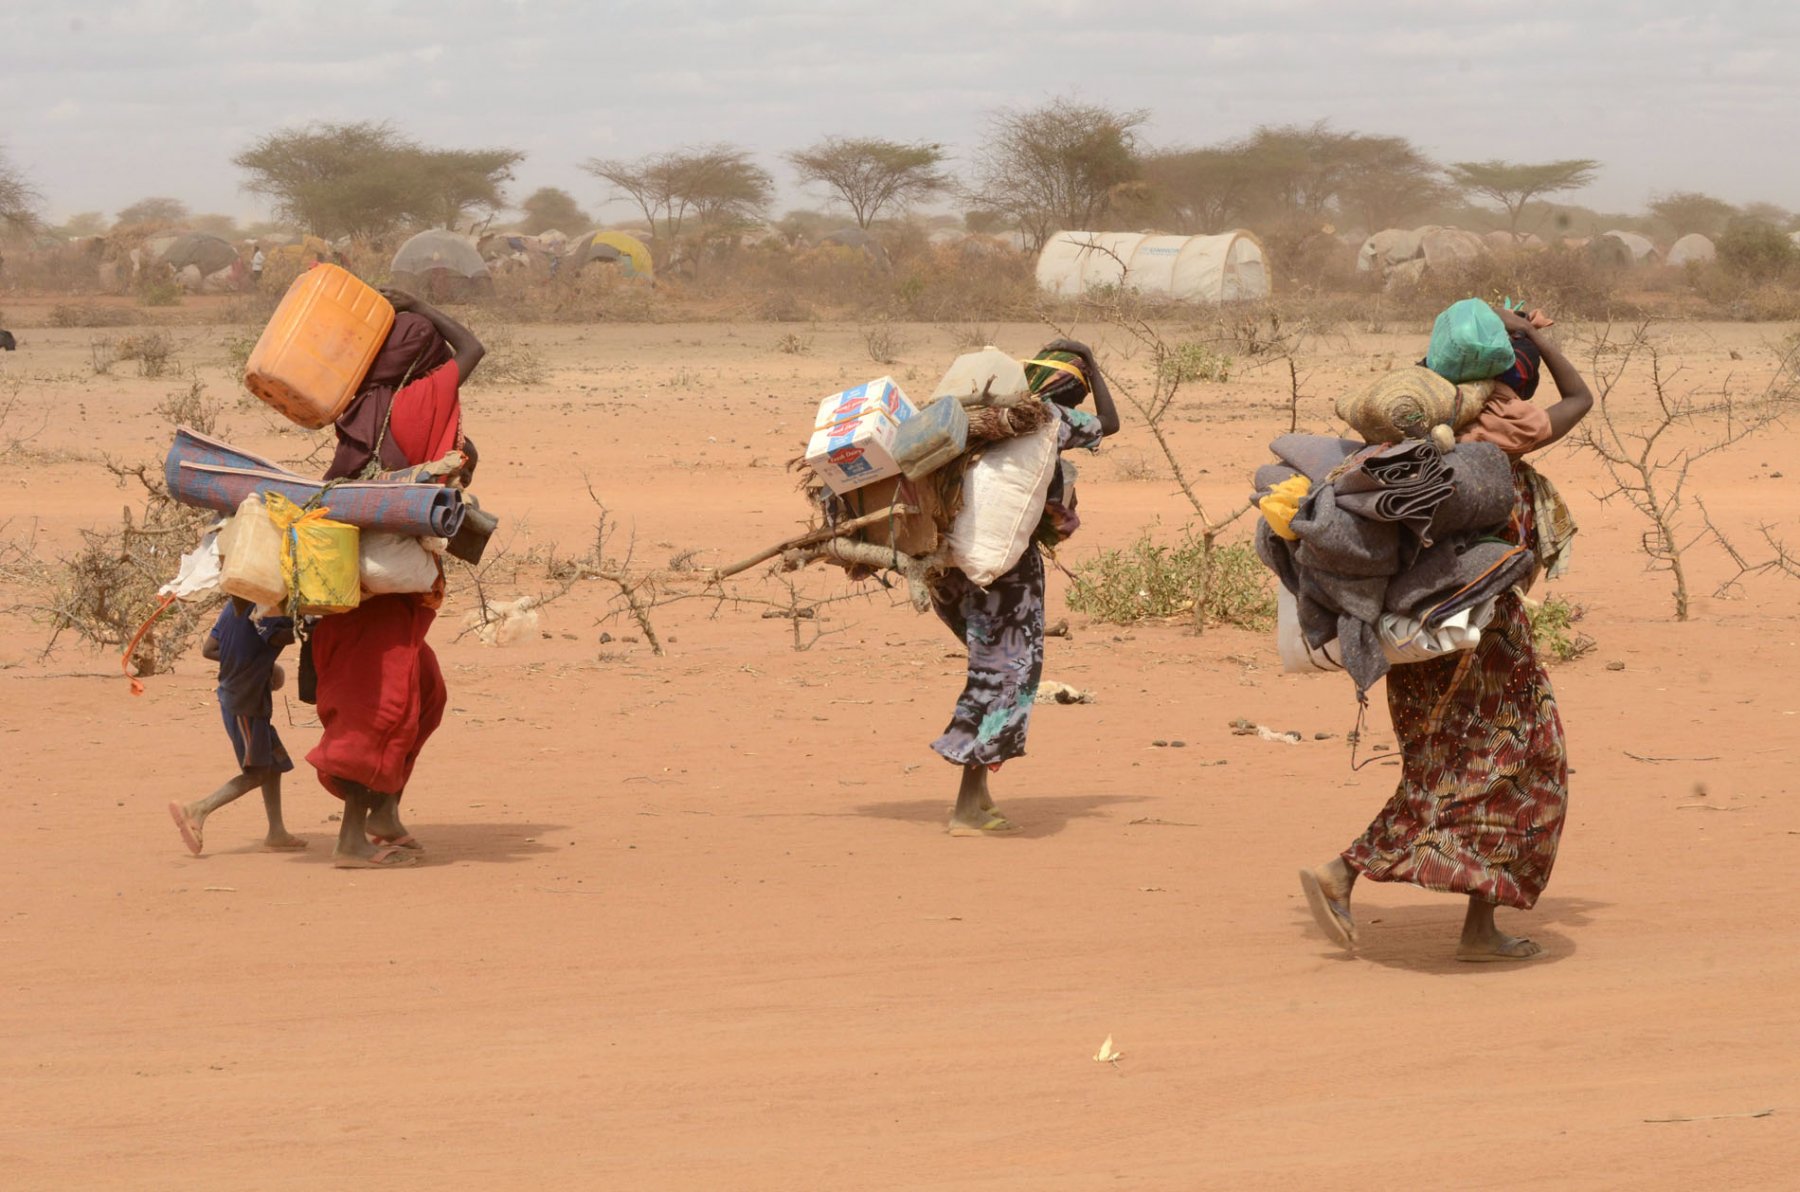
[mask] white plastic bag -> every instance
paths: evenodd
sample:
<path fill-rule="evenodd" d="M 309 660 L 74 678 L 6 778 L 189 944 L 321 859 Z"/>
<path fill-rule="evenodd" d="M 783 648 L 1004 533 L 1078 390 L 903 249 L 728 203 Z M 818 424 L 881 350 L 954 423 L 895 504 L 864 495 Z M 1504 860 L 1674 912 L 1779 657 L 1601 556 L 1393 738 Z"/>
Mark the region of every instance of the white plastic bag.
<path fill-rule="evenodd" d="M 194 550 L 182 555 L 176 576 L 159 589 L 158 595 L 175 597 L 181 600 L 197 600 L 220 586 L 223 558 L 217 543 L 226 522 L 222 522 L 207 532 Z"/>
<path fill-rule="evenodd" d="M 1434 630 L 1425 631 L 1419 621 L 1385 612 L 1376 627 L 1385 657 L 1393 666 L 1426 661 L 1479 645 L 1482 631 L 1492 619 L 1496 600 L 1492 598 L 1447 619 Z M 1307 644 L 1300 629 L 1296 597 L 1277 581 L 1277 645 L 1284 673 L 1302 673 L 1343 671 L 1339 644 L 1335 639 L 1316 650 Z"/>
<path fill-rule="evenodd" d="M 391 532 L 365 530 L 360 537 L 360 579 L 363 590 L 370 595 L 430 592 L 440 578 L 437 557 L 427 550 L 419 538 Z"/>
<path fill-rule="evenodd" d="M 1056 470 L 1060 421 L 1053 418 L 1035 433 L 1008 439 L 989 446 L 964 476 L 963 504 L 948 534 L 951 562 L 977 585 L 984 588 L 1017 565 L 1040 521 L 1050 481 Z"/>

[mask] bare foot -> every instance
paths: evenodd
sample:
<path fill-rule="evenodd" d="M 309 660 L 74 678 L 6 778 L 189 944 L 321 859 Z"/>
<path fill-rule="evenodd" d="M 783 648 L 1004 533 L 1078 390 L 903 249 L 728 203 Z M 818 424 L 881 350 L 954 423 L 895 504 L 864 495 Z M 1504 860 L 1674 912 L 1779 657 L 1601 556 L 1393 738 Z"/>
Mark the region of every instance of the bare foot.
<path fill-rule="evenodd" d="M 987 809 L 966 817 L 960 813 L 953 814 L 947 825 L 947 833 L 954 837 L 982 837 L 1014 834 L 1020 831 L 1020 827 L 996 811 L 990 801 Z"/>
<path fill-rule="evenodd" d="M 1317 868 L 1301 870 L 1298 876 L 1315 920 L 1329 938 L 1347 950 L 1354 951 L 1357 941 L 1357 933 L 1350 907 L 1350 896 L 1356 875 L 1339 856 Z"/>
<path fill-rule="evenodd" d="M 1543 948 L 1528 938 L 1508 936 L 1496 930 L 1488 935 L 1472 939 L 1465 935 L 1459 942 L 1456 954 L 1456 960 L 1474 963 L 1521 960 L 1528 959 L 1542 954 Z"/>
<path fill-rule="evenodd" d="M 201 855 L 203 848 L 203 833 L 204 815 L 197 815 L 186 806 L 177 801 L 171 801 L 168 806 L 169 813 L 178 828 L 186 846 L 193 855 Z"/>
<path fill-rule="evenodd" d="M 286 832 L 271 832 L 265 838 L 262 845 L 263 850 L 277 852 L 302 850 L 308 847 L 309 841 Z"/>

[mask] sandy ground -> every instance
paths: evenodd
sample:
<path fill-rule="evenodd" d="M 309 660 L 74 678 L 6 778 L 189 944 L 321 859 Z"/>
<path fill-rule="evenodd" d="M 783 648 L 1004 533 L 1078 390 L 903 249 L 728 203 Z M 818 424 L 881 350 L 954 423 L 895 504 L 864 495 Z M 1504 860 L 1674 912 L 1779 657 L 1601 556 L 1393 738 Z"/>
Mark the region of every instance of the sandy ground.
<path fill-rule="evenodd" d="M 334 804 L 303 766 L 288 781 L 289 824 L 312 842 L 299 857 L 262 854 L 255 796 L 213 819 L 206 857 L 187 856 L 163 811 L 230 773 L 206 665 L 196 655 L 131 699 L 112 659 L 69 644 L 42 658 L 43 630 L 18 617 L 0 619 L 1 824 L 12 847 L 0 879 L 0 1186 L 22 1188 L 1190 1189 L 1419 1184 L 1445 1188 L 1792 1187 L 1800 1143 L 1800 968 L 1788 883 L 1800 851 L 1794 758 L 1799 585 L 1770 577 L 1714 599 L 1732 569 L 1716 548 L 1695 549 L 1695 618 L 1675 624 L 1666 574 L 1645 573 L 1633 514 L 1599 500 L 1596 462 L 1566 446 L 1542 459 L 1583 522 L 1573 571 L 1555 590 L 1584 608 L 1596 651 L 1552 670 L 1575 765 L 1572 810 L 1555 879 L 1535 912 L 1500 916 L 1545 944 L 1547 956 L 1519 968 L 1454 964 L 1460 902 L 1407 887 L 1359 887 L 1364 952 L 1348 960 L 1313 930 L 1293 875 L 1354 838 L 1392 789 L 1392 766 L 1348 769 L 1353 696 L 1341 676 L 1283 677 L 1268 634 L 1088 623 L 1050 644 L 1047 676 L 1095 691 L 1094 705 L 1040 709 L 1028 757 L 995 777 L 1001 805 L 1028 827 L 1020 839 L 950 840 L 941 830 L 956 774 L 928 751 L 961 682 L 955 644 L 936 622 L 882 596 L 828 607 L 827 636 L 797 653 L 788 622 L 694 601 L 655 611 L 669 653 L 656 658 L 592 582 L 545 608 L 539 638 L 496 650 L 457 636 L 466 590 L 437 628 L 453 706 L 406 799 L 431 863 L 411 872 L 348 874 L 328 866 Z M 784 469 L 820 395 L 874 374 L 856 327 L 725 324 L 520 329 L 553 370 L 545 384 L 470 389 L 467 416 L 486 458 L 479 488 L 512 529 L 501 596 L 546 587 L 531 552 L 584 550 L 594 524 L 584 471 L 652 566 L 690 549 L 714 565 L 796 530 L 803 510 Z M 17 390 L 11 433 L 51 421 L 5 457 L 6 533 L 56 555 L 131 500 L 98 461 L 159 459 L 170 430 L 154 407 L 188 382 L 92 373 L 88 331 L 31 328 L 22 341 L 0 364 L 0 395 Z M 1286 421 L 1286 372 L 1247 371 L 1178 407 L 1171 443 L 1209 501 L 1227 508 Z M 1131 423 L 1083 473 L 1083 526 L 1065 560 L 1183 523 L 1185 507 L 1143 426 Z M 1701 463 L 1691 482 L 1721 525 L 1799 534 L 1795 431 L 1779 429 Z M 1785 327 L 1665 327 L 1677 389 L 1760 386 Z M 1306 349 L 1301 426 L 1326 428 L 1330 397 L 1357 377 L 1418 352 L 1421 328 L 1320 338 Z M 311 445 L 238 397 L 224 369 L 226 329 L 182 327 L 180 358 L 228 402 L 226 436 L 292 461 Z M 951 329 L 907 327 L 896 377 L 922 392 L 956 351 Z M 310 708 L 276 711 L 297 758 L 317 737 Z M 1238 717 L 1306 734 L 1298 746 L 1230 734 Z M 1641 369 L 1611 399 L 1629 411 L 1649 408 Z M 1025 352 L 1041 331 L 996 328 L 998 343 Z M 835 572 L 802 579 L 814 594 L 844 590 Z M 1378 696 L 1371 740 L 1391 742 Z M 1124 1058 L 1092 1058 L 1108 1034 Z"/>

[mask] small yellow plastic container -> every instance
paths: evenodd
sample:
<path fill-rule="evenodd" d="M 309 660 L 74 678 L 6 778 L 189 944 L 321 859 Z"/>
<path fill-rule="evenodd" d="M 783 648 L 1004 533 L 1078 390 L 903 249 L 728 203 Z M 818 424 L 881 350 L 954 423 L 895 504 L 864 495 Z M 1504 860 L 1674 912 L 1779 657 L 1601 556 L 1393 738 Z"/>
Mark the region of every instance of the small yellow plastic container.
<path fill-rule="evenodd" d="M 247 359 L 245 378 L 246 388 L 299 426 L 317 430 L 334 423 L 354 397 L 393 325 L 396 315 L 390 303 L 371 287 L 337 265 L 318 264 L 296 278 Z"/>
<path fill-rule="evenodd" d="M 350 611 L 360 604 L 360 533 L 357 527 L 327 518 L 328 508 L 305 511 L 280 494 L 271 493 L 265 498 L 271 520 L 280 536 L 281 565 L 287 586 L 302 615 L 328 615 Z"/>

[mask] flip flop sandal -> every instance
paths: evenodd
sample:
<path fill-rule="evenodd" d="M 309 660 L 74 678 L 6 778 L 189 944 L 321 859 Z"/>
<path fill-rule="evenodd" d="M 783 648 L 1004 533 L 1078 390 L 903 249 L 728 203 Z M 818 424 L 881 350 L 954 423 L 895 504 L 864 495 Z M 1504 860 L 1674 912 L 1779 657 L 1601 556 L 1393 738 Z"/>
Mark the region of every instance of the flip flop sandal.
<path fill-rule="evenodd" d="M 171 801 L 168 805 L 168 811 L 178 828 L 186 846 L 193 855 L 201 855 L 203 848 L 203 833 L 201 825 L 190 819 L 179 801 Z"/>
<path fill-rule="evenodd" d="M 392 845 L 412 851 L 423 851 L 425 846 L 409 833 L 399 836 L 391 837 L 371 834 L 369 838 L 371 842 L 380 845 Z"/>
<path fill-rule="evenodd" d="M 1300 881 L 1314 919 L 1329 938 L 1349 951 L 1354 951 L 1356 943 L 1356 930 L 1347 903 L 1330 897 L 1316 875 L 1310 870 L 1299 871 Z"/>
<path fill-rule="evenodd" d="M 979 825 L 974 825 L 952 822 L 947 827 L 948 834 L 954 837 L 975 837 L 1008 835 L 1021 831 L 1020 827 L 1005 817 L 996 813 L 990 813 L 987 819 Z"/>
<path fill-rule="evenodd" d="M 390 845 L 380 849 L 370 857 L 342 856 L 334 857 L 333 864 L 336 869 L 390 869 L 410 867 L 418 864 L 418 856 L 398 846 Z"/>

